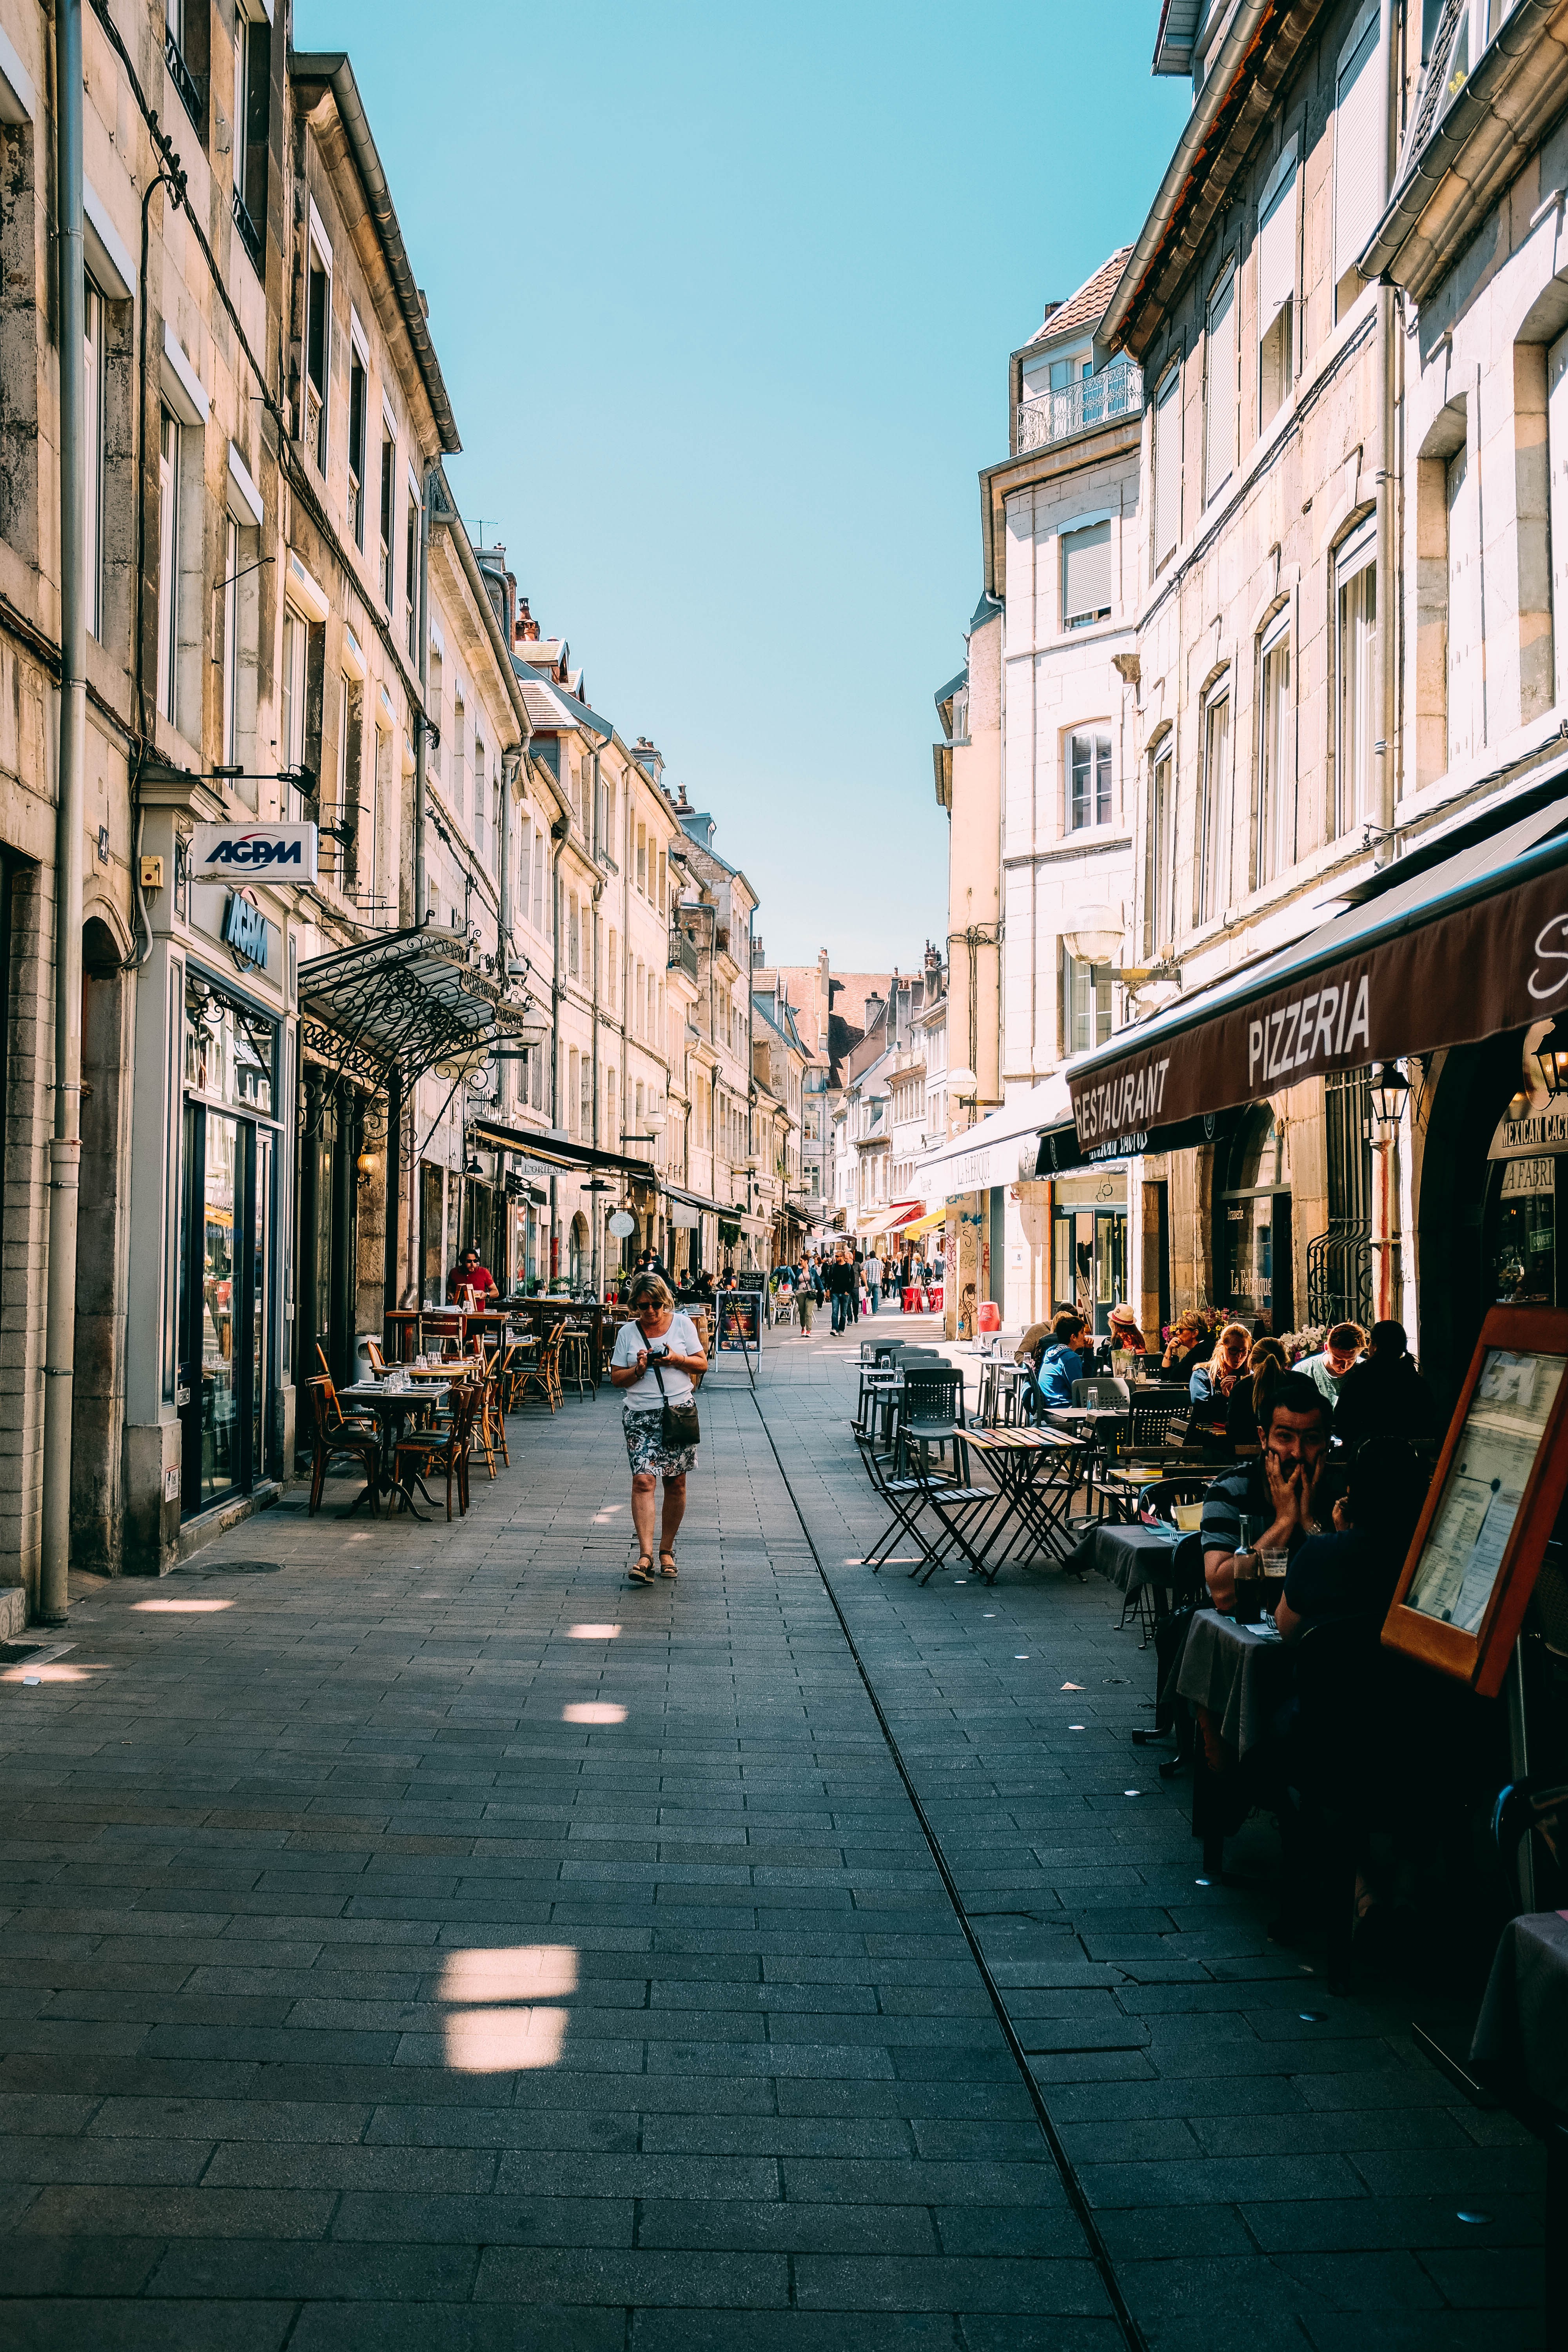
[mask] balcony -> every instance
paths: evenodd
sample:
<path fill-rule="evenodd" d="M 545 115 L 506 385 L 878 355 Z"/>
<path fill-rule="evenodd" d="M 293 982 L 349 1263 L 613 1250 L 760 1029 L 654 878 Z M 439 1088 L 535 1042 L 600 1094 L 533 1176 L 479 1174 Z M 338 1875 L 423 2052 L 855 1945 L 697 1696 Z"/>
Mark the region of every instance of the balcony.
<path fill-rule="evenodd" d="M 672 930 L 669 939 L 666 970 L 680 971 L 694 982 L 699 978 L 699 968 L 697 948 L 690 937 L 683 931 Z"/>
<path fill-rule="evenodd" d="M 262 233 L 253 218 L 237 184 L 232 191 L 231 210 L 233 221 L 247 251 L 258 274 L 262 273 L 264 263 L 264 246 Z"/>
<path fill-rule="evenodd" d="M 174 30 L 171 26 L 165 34 L 165 58 L 169 73 L 194 126 L 205 141 L 205 105 L 203 89 L 188 65 Z"/>
<path fill-rule="evenodd" d="M 1142 403 L 1142 371 L 1130 360 L 1118 358 L 1104 369 L 1061 390 L 1044 393 L 1019 404 L 1016 413 L 1016 453 L 1041 448 L 1114 421 L 1139 415 Z"/>

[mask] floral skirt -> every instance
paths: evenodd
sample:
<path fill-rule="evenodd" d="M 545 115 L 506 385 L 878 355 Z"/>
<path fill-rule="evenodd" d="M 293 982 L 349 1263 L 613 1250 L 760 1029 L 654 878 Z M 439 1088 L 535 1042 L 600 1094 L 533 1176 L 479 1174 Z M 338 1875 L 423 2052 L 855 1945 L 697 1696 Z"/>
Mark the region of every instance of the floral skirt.
<path fill-rule="evenodd" d="M 633 1474 L 653 1474 L 668 1478 L 685 1476 L 695 1465 L 697 1447 L 667 1447 L 662 1437 L 663 1405 L 648 1409 L 624 1409 L 624 1427 L 630 1466 Z"/>

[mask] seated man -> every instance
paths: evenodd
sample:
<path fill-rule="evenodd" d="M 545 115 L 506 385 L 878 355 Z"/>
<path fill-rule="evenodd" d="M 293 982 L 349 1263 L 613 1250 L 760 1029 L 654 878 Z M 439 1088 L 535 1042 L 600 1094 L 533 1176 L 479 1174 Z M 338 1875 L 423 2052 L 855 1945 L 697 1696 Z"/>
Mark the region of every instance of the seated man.
<path fill-rule="evenodd" d="M 1320 1482 L 1319 1501 L 1325 1502 L 1331 1479 L 1339 1486 L 1331 1509 L 1331 1529 L 1312 1533 L 1293 1555 L 1274 1619 L 1287 1639 L 1297 1637 L 1313 1622 L 1331 1618 L 1363 1617 L 1380 1623 L 1387 1612 L 1427 1493 L 1428 1473 L 1407 1443 L 1388 1438 L 1366 1441 L 1347 1466 L 1326 1468 Z"/>
<path fill-rule="evenodd" d="M 477 1305 L 481 1307 L 489 1307 L 490 1294 L 498 1288 L 489 1272 L 479 1263 L 477 1252 L 471 1248 L 462 1253 L 447 1279 L 447 1295 L 449 1303 L 458 1304 L 465 1288 L 472 1291 Z"/>
<path fill-rule="evenodd" d="M 1332 1412 L 1331 1402 L 1312 1381 L 1293 1371 L 1278 1381 L 1267 1398 L 1258 1431 L 1263 1451 L 1258 1458 L 1213 1481 L 1205 1496 L 1200 1535 L 1205 1580 L 1212 1605 L 1223 1614 L 1234 1612 L 1236 1559 L 1242 1548 L 1242 1519 L 1247 1521 L 1247 1549 L 1254 1552 L 1285 1550 L 1293 1555 L 1317 1529 L 1312 1490 L 1328 1451 Z"/>
<path fill-rule="evenodd" d="M 1086 1362 L 1093 1349 L 1084 1318 L 1076 1310 L 1065 1309 L 1053 1318 L 1048 1344 L 1043 1345 L 1030 1385 L 1037 1414 L 1071 1404 L 1073 1383 L 1086 1377 Z"/>
<path fill-rule="evenodd" d="M 1360 1325 L 1349 1321 L 1333 1326 L 1328 1333 L 1321 1353 L 1302 1359 L 1296 1368 L 1300 1373 L 1314 1381 L 1332 1404 L 1337 1403 L 1341 1385 L 1367 1342 Z"/>

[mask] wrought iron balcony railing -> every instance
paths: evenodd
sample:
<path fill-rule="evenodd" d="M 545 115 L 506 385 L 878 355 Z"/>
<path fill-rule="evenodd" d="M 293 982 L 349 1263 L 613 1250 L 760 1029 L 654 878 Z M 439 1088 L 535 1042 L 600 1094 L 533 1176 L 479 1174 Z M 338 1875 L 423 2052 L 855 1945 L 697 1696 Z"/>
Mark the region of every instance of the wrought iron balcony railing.
<path fill-rule="evenodd" d="M 669 938 L 667 969 L 680 971 L 694 981 L 698 978 L 699 969 L 697 949 L 692 940 L 683 931 L 672 930 Z"/>
<path fill-rule="evenodd" d="M 205 108 L 204 92 L 186 62 L 174 31 L 171 27 L 165 35 L 165 58 L 168 70 L 194 126 L 205 138 Z"/>
<path fill-rule="evenodd" d="M 1097 373 L 1079 380 L 1063 390 L 1047 392 L 1019 404 L 1016 413 L 1016 448 L 1022 454 L 1141 412 L 1142 398 L 1142 371 L 1131 361 L 1120 357 Z"/>
<path fill-rule="evenodd" d="M 262 270 L 264 248 L 262 232 L 253 218 L 237 184 L 232 191 L 231 210 L 234 224 L 249 256 L 258 273 Z"/>

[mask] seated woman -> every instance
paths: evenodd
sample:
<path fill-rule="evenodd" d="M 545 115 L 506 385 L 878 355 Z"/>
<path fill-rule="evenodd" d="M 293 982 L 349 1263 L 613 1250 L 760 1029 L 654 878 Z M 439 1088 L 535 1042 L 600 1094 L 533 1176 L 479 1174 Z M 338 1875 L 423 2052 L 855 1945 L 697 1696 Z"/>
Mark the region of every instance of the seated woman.
<path fill-rule="evenodd" d="M 1200 1421 L 1223 1423 L 1227 1412 L 1230 1397 L 1245 1375 L 1250 1342 L 1246 1328 L 1234 1321 L 1226 1324 L 1219 1332 L 1213 1355 L 1208 1361 L 1194 1365 L 1189 1377 L 1189 1393 Z"/>
<path fill-rule="evenodd" d="M 1186 1310 L 1171 1328 L 1170 1336 L 1161 1360 L 1163 1370 L 1186 1384 L 1195 1368 L 1209 1361 L 1215 1343 L 1202 1317 L 1194 1310 Z"/>
<path fill-rule="evenodd" d="M 1271 1337 L 1255 1340 L 1247 1355 L 1244 1375 L 1232 1386 L 1226 1421 L 1226 1434 L 1233 1445 L 1245 1448 L 1260 1444 L 1259 1431 L 1267 1417 L 1267 1402 L 1273 1389 L 1290 1368 L 1282 1345 Z"/>
<path fill-rule="evenodd" d="M 1274 1621 L 1286 1639 L 1296 1638 L 1316 1621 L 1359 1616 L 1380 1622 L 1386 1614 L 1427 1493 L 1430 1474 L 1409 1445 L 1398 1439 L 1377 1439 L 1363 1444 L 1349 1464 L 1322 1471 L 1312 1491 L 1313 1529 L 1290 1560 Z"/>

